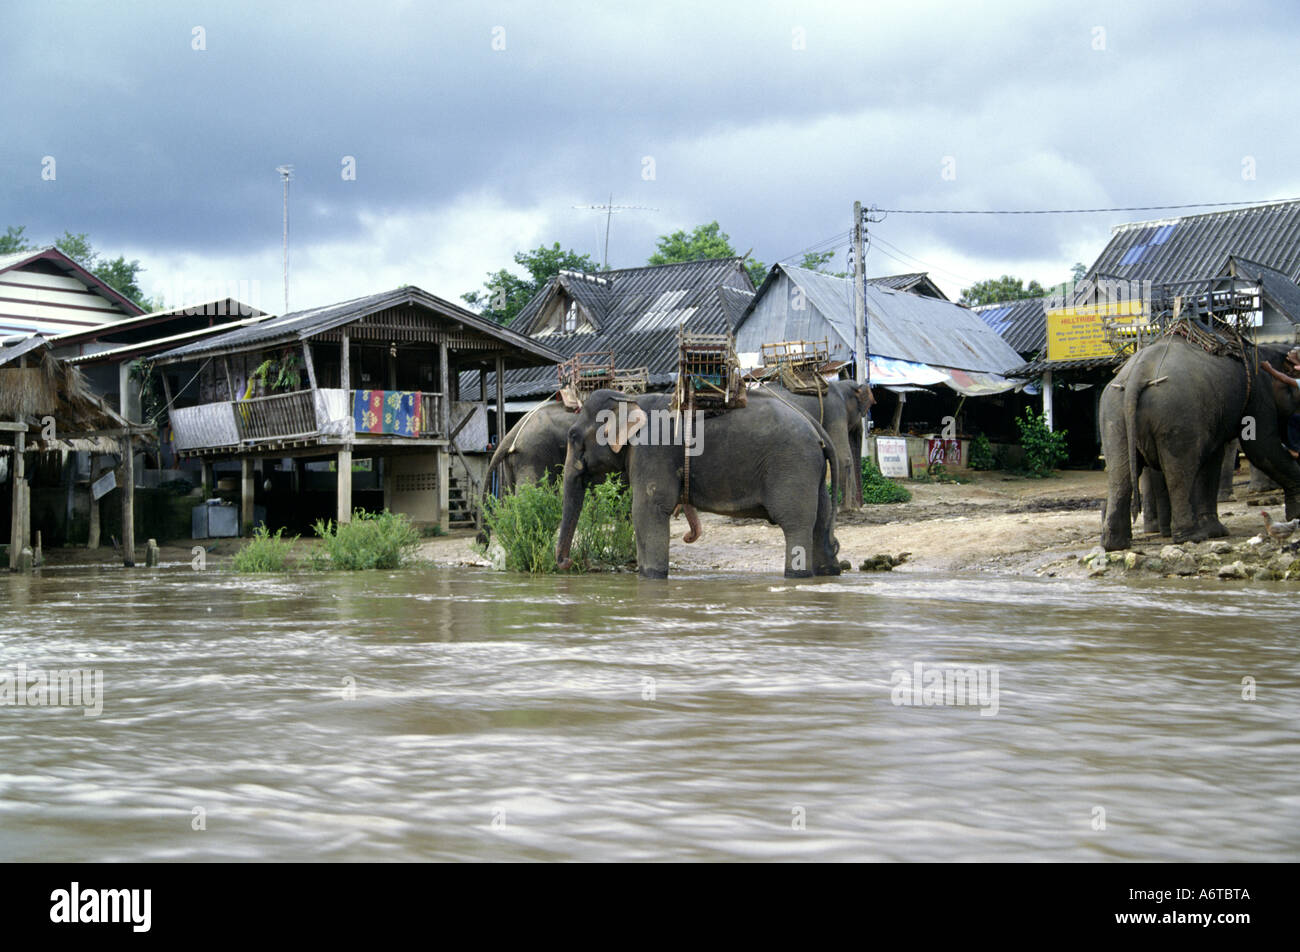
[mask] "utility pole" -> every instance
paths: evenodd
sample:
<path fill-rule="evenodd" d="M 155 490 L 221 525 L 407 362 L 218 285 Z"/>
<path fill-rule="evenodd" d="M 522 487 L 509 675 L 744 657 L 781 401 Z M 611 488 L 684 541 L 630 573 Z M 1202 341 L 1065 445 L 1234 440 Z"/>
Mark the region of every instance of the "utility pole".
<path fill-rule="evenodd" d="M 865 274 L 864 240 L 865 224 L 861 201 L 855 201 L 854 206 L 853 248 L 854 266 L 853 272 L 854 294 L 855 356 L 855 382 L 860 383 L 869 383 L 869 367 L 868 334 L 866 322 Z"/>
<path fill-rule="evenodd" d="M 604 251 L 602 269 L 608 269 L 608 247 L 612 214 L 617 211 L 634 210 L 644 210 L 657 211 L 659 209 L 645 206 L 627 205 L 614 205 L 612 201 L 612 192 L 607 203 L 602 204 L 582 205 L 576 205 L 572 208 L 600 211 L 605 212 L 607 220 L 604 241 Z"/>
<path fill-rule="evenodd" d="M 275 170 L 281 175 L 283 183 L 283 269 L 284 291 L 284 313 L 289 313 L 288 259 L 288 235 L 289 217 L 288 206 L 289 184 L 293 171 L 293 165 L 282 165 Z"/>

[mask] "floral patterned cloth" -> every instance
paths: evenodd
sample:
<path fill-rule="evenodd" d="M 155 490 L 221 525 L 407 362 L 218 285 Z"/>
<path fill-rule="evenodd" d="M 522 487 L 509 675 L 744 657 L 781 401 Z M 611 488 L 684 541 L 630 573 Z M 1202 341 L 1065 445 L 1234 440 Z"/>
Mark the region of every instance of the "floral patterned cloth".
<path fill-rule="evenodd" d="M 354 399 L 354 421 L 355 431 L 361 433 L 388 434 L 413 437 L 419 436 L 422 428 L 422 391 L 357 390 Z"/>

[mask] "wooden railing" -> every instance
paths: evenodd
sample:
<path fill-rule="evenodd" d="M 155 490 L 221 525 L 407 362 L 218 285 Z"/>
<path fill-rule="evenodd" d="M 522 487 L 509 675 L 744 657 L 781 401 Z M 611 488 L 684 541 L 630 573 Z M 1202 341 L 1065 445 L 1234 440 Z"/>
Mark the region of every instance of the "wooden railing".
<path fill-rule="evenodd" d="M 297 391 L 235 401 L 219 401 L 186 408 L 171 409 L 170 416 L 176 449 L 184 451 L 229 446 L 250 442 L 322 435 L 341 436 L 355 432 L 353 416 L 356 390 L 322 389 Z M 440 393 L 422 393 L 420 437 L 444 437 L 442 418 L 443 397 Z"/>
<path fill-rule="evenodd" d="M 316 433 L 319 428 L 312 390 L 303 390 L 235 401 L 234 406 L 236 426 L 241 441 L 247 441 L 310 435 Z"/>
<path fill-rule="evenodd" d="M 442 394 L 423 392 L 422 397 L 422 410 L 420 436 L 425 437 L 441 436 L 442 426 L 441 414 L 442 410 Z"/>

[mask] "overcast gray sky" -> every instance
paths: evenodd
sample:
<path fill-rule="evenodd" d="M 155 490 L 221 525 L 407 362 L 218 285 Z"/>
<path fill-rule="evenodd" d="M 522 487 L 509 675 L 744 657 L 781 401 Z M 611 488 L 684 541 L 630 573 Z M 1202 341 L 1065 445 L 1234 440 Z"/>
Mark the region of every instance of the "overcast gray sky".
<path fill-rule="evenodd" d="M 294 310 L 412 283 L 454 301 L 521 250 L 552 241 L 601 256 L 604 217 L 572 206 L 606 201 L 651 207 L 615 215 L 609 251 L 614 268 L 645 263 L 657 235 L 717 219 L 736 245 L 769 265 L 850 228 L 854 199 L 886 208 L 1058 208 L 1273 199 L 1300 195 L 1300 124 L 1295 121 L 1300 6 L 1292 3 L 889 3 L 544 3 L 538 2 L 370 3 L 6 3 L 0 35 L 0 226 L 26 224 L 29 237 L 46 244 L 65 230 L 88 233 L 102 251 L 141 259 L 144 289 L 172 300 L 185 285 L 247 282 L 254 304 L 282 311 L 280 163 L 292 163 L 290 304 Z M 970 281 L 1008 272 L 1047 283 L 1066 279 L 1073 261 L 1092 262 L 1115 224 L 1179 213 L 1139 212 L 1072 216 L 889 216 L 874 226 L 869 273 L 927 270 L 952 297 Z M 344 178 L 346 156 L 355 159 L 355 179 Z"/>

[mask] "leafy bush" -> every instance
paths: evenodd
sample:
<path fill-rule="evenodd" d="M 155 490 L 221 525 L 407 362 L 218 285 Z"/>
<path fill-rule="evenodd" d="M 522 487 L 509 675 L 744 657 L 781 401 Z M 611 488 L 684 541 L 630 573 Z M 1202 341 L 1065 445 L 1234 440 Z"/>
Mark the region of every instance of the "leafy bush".
<path fill-rule="evenodd" d="M 489 496 L 485 501 L 484 520 L 495 545 L 500 545 L 504 553 L 504 565 L 507 570 L 535 574 L 555 572 L 556 535 L 562 518 L 563 504 L 561 482 L 548 476 L 538 483 L 520 485 L 514 492 L 497 499 Z M 584 571 L 622 566 L 635 560 L 635 540 L 631 517 L 631 494 L 616 477 L 610 476 L 601 484 L 588 488 L 570 552 L 576 570 Z"/>
<path fill-rule="evenodd" d="M 333 521 L 316 520 L 314 530 L 321 540 L 324 553 L 328 561 L 320 566 L 343 570 L 388 569 L 398 568 L 412 556 L 420 541 L 420 534 L 405 514 L 395 514 L 385 510 L 379 513 L 370 513 L 359 509 L 354 512 L 351 523 L 338 525 Z"/>
<path fill-rule="evenodd" d="M 506 570 L 534 574 L 555 571 L 555 538 L 562 516 L 562 502 L 559 484 L 549 474 L 537 483 L 521 483 L 514 491 L 499 498 L 489 496 L 484 499 L 483 521 L 494 542 L 504 549 Z"/>
<path fill-rule="evenodd" d="M 1027 408 L 1023 417 L 1016 418 L 1016 422 L 1021 434 L 1021 443 L 1024 450 L 1024 467 L 1029 476 L 1042 477 L 1049 475 L 1058 465 L 1068 459 L 1068 449 L 1066 441 L 1067 430 L 1054 431 L 1049 430 L 1042 415 L 1035 415 L 1031 408 Z"/>
<path fill-rule="evenodd" d="M 934 463 L 929 465 L 926 472 L 917 474 L 912 477 L 912 482 L 925 483 L 954 484 L 963 484 L 971 482 L 969 478 L 956 473 L 949 472 L 944 463 Z"/>
<path fill-rule="evenodd" d="M 282 538 L 283 528 L 277 530 L 272 536 L 264 524 L 259 524 L 249 540 L 233 556 L 233 566 L 237 572 L 250 573 L 283 572 L 290 567 L 289 558 L 298 535 L 286 540 Z"/>
<path fill-rule="evenodd" d="M 863 504 L 885 504 L 907 502 L 911 499 L 911 492 L 905 487 L 882 475 L 874 459 L 865 456 L 861 462 Z"/>
<path fill-rule="evenodd" d="M 575 565 L 590 570 L 603 567 L 616 568 L 635 561 L 635 537 L 632 520 L 631 494 L 617 477 L 609 476 L 604 482 L 588 489 L 575 534 L 573 557 Z"/>
<path fill-rule="evenodd" d="M 998 462 L 991 444 L 986 435 L 980 434 L 970 444 L 968 463 L 970 469 L 980 471 L 990 471 L 998 468 Z"/>

